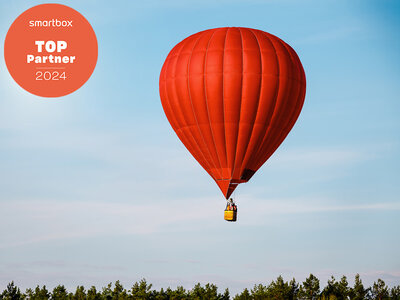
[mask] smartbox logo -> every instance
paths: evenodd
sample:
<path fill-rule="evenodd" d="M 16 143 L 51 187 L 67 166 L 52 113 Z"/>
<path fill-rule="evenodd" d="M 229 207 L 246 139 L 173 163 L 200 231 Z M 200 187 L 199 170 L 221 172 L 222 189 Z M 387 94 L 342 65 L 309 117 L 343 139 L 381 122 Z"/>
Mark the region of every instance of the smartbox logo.
<path fill-rule="evenodd" d="M 64 20 L 52 19 L 50 20 L 30 20 L 29 23 L 29 27 L 70 27 L 74 26 L 72 24 L 73 20 Z"/>

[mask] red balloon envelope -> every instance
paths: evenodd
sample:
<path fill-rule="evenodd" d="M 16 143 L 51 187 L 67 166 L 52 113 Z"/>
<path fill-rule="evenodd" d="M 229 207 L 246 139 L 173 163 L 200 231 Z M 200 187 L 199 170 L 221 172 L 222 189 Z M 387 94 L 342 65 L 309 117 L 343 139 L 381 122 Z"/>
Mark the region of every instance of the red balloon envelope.
<path fill-rule="evenodd" d="M 295 51 L 287 44 L 275 36 L 260 30 L 235 27 L 206 30 L 190 36 L 175 46 L 168 55 L 161 70 L 159 85 L 161 100 L 166 116 L 179 138 L 194 157 L 216 182 L 227 199 L 238 185 L 249 180 L 274 152 L 286 137 L 296 121 L 304 103 L 306 83 L 303 67 Z"/>

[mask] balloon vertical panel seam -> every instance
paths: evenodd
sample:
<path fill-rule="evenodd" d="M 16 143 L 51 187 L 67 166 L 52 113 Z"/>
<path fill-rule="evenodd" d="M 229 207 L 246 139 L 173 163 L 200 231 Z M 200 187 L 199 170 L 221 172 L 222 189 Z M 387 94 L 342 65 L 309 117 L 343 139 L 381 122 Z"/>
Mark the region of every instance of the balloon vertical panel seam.
<path fill-rule="evenodd" d="M 177 118 L 176 127 L 174 130 L 185 146 L 188 145 L 188 147 L 186 147 L 199 163 L 200 165 L 205 166 L 209 165 L 209 163 L 205 158 L 203 163 L 199 162 L 200 157 L 192 154 L 196 152 L 196 148 L 192 142 L 187 131 L 181 130 L 187 126 L 184 126 Z M 175 65 L 173 69 L 173 78 L 170 79 L 173 81 L 173 87 L 176 92 L 176 66 L 178 62 L 179 57 L 184 47 L 183 42 L 180 46 L 179 50 L 175 49 L 178 53 L 175 55 L 176 59 Z M 176 101 L 177 103 L 176 107 L 179 111 L 179 115 L 181 115 L 184 120 L 184 124 L 188 125 L 180 106 L 180 101 Z M 169 64 L 165 71 L 167 75 L 169 70 L 170 61 Z M 170 100 L 169 93 L 167 92 L 168 103 Z M 170 103 L 171 111 L 174 111 L 171 104 Z M 193 140 L 197 143 L 194 138 L 191 133 Z M 171 98 L 177 98 L 176 96 Z M 199 148 L 199 154 L 201 152 Z M 178 133 L 181 132 L 181 134 Z"/>
<path fill-rule="evenodd" d="M 278 102 L 279 91 L 281 86 L 280 81 L 280 75 L 281 73 L 279 60 L 279 56 L 273 41 L 272 40 L 269 35 L 268 35 L 264 32 L 260 31 L 260 32 L 266 39 L 271 44 L 272 48 L 274 51 L 277 64 L 277 69 L 278 73 L 277 76 L 278 78 L 276 88 L 275 86 L 274 101 L 272 111 L 270 115 L 270 118 L 267 118 L 265 127 L 266 129 L 263 137 L 257 147 L 255 147 L 254 155 L 250 158 L 249 162 L 249 166 L 253 167 L 254 165 L 254 171 L 257 171 L 258 168 L 256 166 L 255 158 L 262 147 L 265 143 L 265 142 L 268 137 L 269 129 L 271 125 L 271 122 L 276 111 L 277 106 Z"/>
<path fill-rule="evenodd" d="M 277 129 L 282 126 L 269 126 L 269 129 L 266 135 L 270 136 L 270 140 L 268 144 L 272 146 L 270 151 L 264 154 L 263 148 L 264 150 L 267 144 L 266 141 L 262 144 L 258 152 L 255 156 L 256 157 L 255 161 L 263 161 L 267 158 L 267 159 L 275 152 L 279 145 L 275 146 L 280 140 L 286 130 L 281 129 L 278 133 Z M 280 125 L 282 120 L 282 116 L 287 110 L 286 104 L 277 116 L 278 111 L 274 112 L 274 113 L 271 117 L 271 122 L 276 116 L 276 121 L 279 121 Z M 280 51 L 280 52 L 290 58 L 290 68 L 293 65 L 292 58 L 288 55 L 286 47 L 284 46 L 284 42 L 277 38 L 276 42 L 280 44 L 280 46 L 285 48 L 286 52 Z M 290 95 L 284 94 L 280 100 L 279 98 L 279 103 L 282 105 L 286 99 L 290 99 Z M 294 83 L 289 78 L 289 76 L 285 76 L 285 78 L 279 75 L 279 83 L 283 78 L 290 82 L 290 87 Z M 262 164 L 258 162 L 256 166 L 259 168 Z M 278 51 L 276 51 L 278 59 L 279 59 Z M 286 119 L 290 121 L 290 117 Z M 275 44 L 273 49 L 276 49 Z M 276 133 L 276 136 L 273 134 L 270 133 Z M 292 93 L 291 89 L 288 90 Z M 289 73 L 285 75 L 290 75 Z M 280 83 L 280 88 L 282 85 Z M 286 129 L 286 126 L 283 127 Z"/>
<path fill-rule="evenodd" d="M 242 177 L 242 172 L 243 174 L 244 169 L 246 169 L 246 165 L 244 159 L 246 158 L 246 154 L 251 141 L 252 141 L 254 130 L 254 128 L 256 124 L 257 117 L 260 111 L 261 93 L 262 86 L 263 80 L 263 63 L 261 47 L 258 38 L 254 32 L 252 31 L 254 30 L 249 30 L 254 37 L 257 43 L 258 48 L 260 55 L 260 64 L 261 66 L 259 86 L 258 94 L 257 107 L 256 112 L 254 116 L 254 121 L 252 125 L 251 130 L 247 144 L 246 148 L 244 151 L 243 159 L 242 163 L 240 167 L 240 177 Z"/>
<path fill-rule="evenodd" d="M 192 48 L 192 49 L 187 65 L 187 85 L 189 98 L 191 105 L 193 114 L 196 122 L 197 130 L 198 130 L 204 144 L 204 148 L 206 148 L 208 152 L 209 156 L 212 161 L 214 168 L 217 169 L 212 155 L 208 146 L 205 141 L 204 136 L 199 125 L 196 113 L 195 114 L 192 98 L 190 86 L 190 77 L 189 79 L 190 73 L 190 65 L 192 56 L 195 48 L 202 36 L 202 35 L 199 34 L 197 39 Z M 211 173 L 211 166 L 209 163 L 210 168 L 209 172 Z M 203 156 L 205 155 L 200 151 Z"/>
<path fill-rule="evenodd" d="M 241 71 L 241 83 L 240 87 L 241 87 L 240 97 L 239 114 L 238 118 L 239 122 L 237 127 L 236 138 L 236 144 L 233 162 L 233 166 L 231 172 L 231 179 L 233 179 L 236 166 L 236 158 L 238 149 L 239 139 L 239 135 L 241 126 L 240 125 L 240 121 L 242 114 L 242 109 L 243 99 L 242 101 L 243 95 L 243 87 L 244 67 L 244 51 L 243 42 L 244 44 L 242 32 L 240 28 L 237 28 L 240 34 L 241 42 L 241 66 L 242 64 Z"/>
<path fill-rule="evenodd" d="M 213 129 L 211 125 L 210 115 L 209 110 L 207 97 L 206 78 L 207 57 L 208 49 L 210 44 L 213 37 L 216 32 L 216 31 L 217 30 L 213 31 L 211 36 L 210 37 L 207 45 L 206 48 L 204 60 L 204 64 L 203 75 L 204 73 L 203 85 L 205 97 L 205 101 L 207 109 L 207 112 L 210 129 L 214 147 L 216 152 L 219 165 L 220 169 L 222 168 L 222 166 L 219 158 L 215 140 L 214 135 Z M 222 170 L 221 170 L 220 177 L 222 177 Z"/>
<path fill-rule="evenodd" d="M 224 90 L 225 80 L 224 76 L 225 62 L 225 56 L 226 44 L 228 33 L 230 29 L 231 28 L 227 28 L 225 33 L 224 44 L 222 55 L 222 98 L 223 118 L 223 122 L 224 142 L 225 158 L 226 166 L 228 169 L 227 150 L 227 141 L 225 125 L 226 125 L 225 122 L 226 118 L 225 117 L 225 94 Z"/>

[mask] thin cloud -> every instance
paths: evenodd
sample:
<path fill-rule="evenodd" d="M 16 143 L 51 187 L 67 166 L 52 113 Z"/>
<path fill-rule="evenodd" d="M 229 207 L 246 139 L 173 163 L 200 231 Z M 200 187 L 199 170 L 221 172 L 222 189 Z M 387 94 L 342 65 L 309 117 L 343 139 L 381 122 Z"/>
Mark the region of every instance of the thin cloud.
<path fill-rule="evenodd" d="M 0 248 L 7 248 L 48 241 L 112 235 L 116 232 L 120 235 L 147 235 L 174 230 L 188 230 L 198 222 L 210 226 L 220 218 L 220 211 L 213 209 L 216 205 L 214 197 L 182 202 L 180 200 L 179 205 L 171 205 L 171 202 L 142 204 L 91 202 L 63 201 L 20 201 L 1 204 L 0 221 L 4 224 L 0 228 L 14 228 L 12 234 L 4 229 L 0 231 L 2 238 Z M 243 214 L 241 221 L 243 226 L 250 225 L 255 222 L 264 222 L 266 215 L 316 214 L 343 211 L 400 211 L 400 203 L 394 202 L 355 204 L 328 204 L 338 202 L 333 199 L 316 200 L 304 199 L 255 199 L 244 194 L 241 198 Z M 255 211 L 247 212 L 253 207 L 258 207 Z M 26 224 L 23 228 L 17 225 L 22 223 Z M 250 220 L 247 216 L 252 216 Z M 189 221 L 192 225 L 188 226 Z"/>
<path fill-rule="evenodd" d="M 0 248 L 7 248 L 48 241 L 112 235 L 116 232 L 120 235 L 146 235 L 165 231 L 165 225 L 195 223 L 200 221 L 208 222 L 219 217 L 219 211 L 205 210 L 203 209 L 211 199 L 195 201 L 181 203 L 177 206 L 171 206 L 170 202 L 155 204 L 151 202 L 142 205 L 123 203 L 85 202 L 71 201 L 23 201 L 2 203 L 0 209 L 0 233 L 2 237 Z M 4 228 L 14 228 L 11 233 Z M 17 224 L 26 224 L 23 228 Z M 202 214 L 197 213 L 202 210 Z"/>
<path fill-rule="evenodd" d="M 311 148 L 300 148 L 287 151 L 281 151 L 277 153 L 275 158 L 272 163 L 274 163 L 285 166 L 289 165 L 291 167 L 305 164 L 309 167 L 318 166 L 330 166 L 340 164 L 346 164 L 359 162 L 373 159 L 378 156 L 368 147 L 369 151 L 367 153 L 365 149 L 349 148 L 344 147 L 335 149 L 331 147 L 323 148 L 309 147 Z"/>
<path fill-rule="evenodd" d="M 294 214 L 317 213 L 325 212 L 348 211 L 365 211 L 400 210 L 400 202 L 367 203 L 359 204 L 340 204 L 330 205 L 325 203 L 337 203 L 338 199 L 315 199 L 315 200 L 303 198 L 293 199 L 294 198 L 284 199 L 252 199 L 247 196 L 241 196 L 241 202 L 250 202 L 252 206 L 257 207 L 257 212 L 263 215 L 268 214 Z"/>
<path fill-rule="evenodd" d="M 336 28 L 329 31 L 321 32 L 310 35 L 302 38 L 296 41 L 294 41 L 294 44 L 302 45 L 303 44 L 316 44 L 325 42 L 329 42 L 343 39 L 354 36 L 357 36 L 362 32 L 362 28 L 358 26 L 354 26 L 352 27 L 348 27 Z"/>

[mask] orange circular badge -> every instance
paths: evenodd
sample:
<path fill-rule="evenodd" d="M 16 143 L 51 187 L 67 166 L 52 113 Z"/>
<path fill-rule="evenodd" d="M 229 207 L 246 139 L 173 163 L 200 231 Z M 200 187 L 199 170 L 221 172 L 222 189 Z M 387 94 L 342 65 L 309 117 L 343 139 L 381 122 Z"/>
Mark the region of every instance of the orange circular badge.
<path fill-rule="evenodd" d="M 13 23 L 7 33 L 4 46 L 4 54 L 7 67 L 14 80 L 23 88 L 33 94 L 44 97 L 60 97 L 71 93 L 80 88 L 89 78 L 93 72 L 96 65 L 98 54 L 98 48 L 96 36 L 89 22 L 77 11 L 67 6 L 59 4 L 43 4 L 31 8 L 22 13 Z"/>

